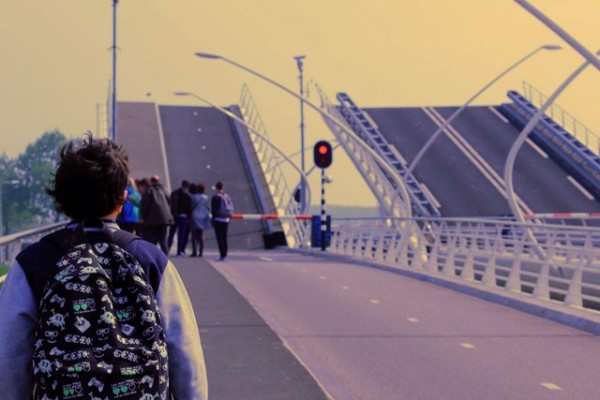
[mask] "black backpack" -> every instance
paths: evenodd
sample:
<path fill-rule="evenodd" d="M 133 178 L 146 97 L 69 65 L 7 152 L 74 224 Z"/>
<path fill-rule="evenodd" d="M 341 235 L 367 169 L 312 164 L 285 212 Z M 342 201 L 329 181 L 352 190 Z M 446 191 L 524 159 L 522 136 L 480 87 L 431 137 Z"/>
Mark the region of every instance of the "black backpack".
<path fill-rule="evenodd" d="M 167 347 L 159 309 L 154 293 L 142 268 L 136 258 L 122 248 L 137 237 L 122 231 L 112 232 L 100 221 L 96 221 L 101 237 L 100 241 L 88 241 L 84 229 L 88 225 L 82 222 L 76 230 L 62 230 L 41 239 L 54 243 L 64 250 L 64 254 L 57 263 L 54 275 L 46 284 L 39 307 L 39 325 L 36 333 L 33 357 L 34 379 L 36 384 L 35 399 L 45 400 L 72 399 L 98 400 L 113 399 L 167 399 L 169 377 Z"/>

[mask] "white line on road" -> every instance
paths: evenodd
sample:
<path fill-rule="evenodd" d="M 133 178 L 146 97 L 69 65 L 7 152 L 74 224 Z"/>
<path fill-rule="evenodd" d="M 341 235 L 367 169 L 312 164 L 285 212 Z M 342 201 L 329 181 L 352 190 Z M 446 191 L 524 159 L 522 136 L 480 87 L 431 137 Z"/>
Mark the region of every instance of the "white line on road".
<path fill-rule="evenodd" d="M 406 319 L 408 320 L 406 321 L 408 321 L 412 323 L 416 323 L 420 321 L 416 318 L 414 317 L 410 317 Z"/>
<path fill-rule="evenodd" d="M 302 268 L 302 270 L 300 271 L 304 272 L 308 272 L 308 269 L 306 268 Z"/>
<path fill-rule="evenodd" d="M 344 290 L 348 290 L 351 288 L 348 286 L 342 286 L 342 289 Z"/>
<path fill-rule="evenodd" d="M 559 386 L 553 383 L 549 382 L 544 382 L 540 384 L 543 387 L 549 390 L 558 391 L 559 391 L 563 389 Z"/>
<path fill-rule="evenodd" d="M 489 106 L 491 107 L 488 107 L 501 121 L 505 123 L 509 123 L 509 120 L 505 117 L 493 107 Z"/>
<path fill-rule="evenodd" d="M 322 275 L 320 276 L 318 277 L 323 280 L 327 279 L 327 276 Z"/>
<path fill-rule="evenodd" d="M 372 304 L 378 304 L 380 303 L 379 300 L 373 299 L 371 299 L 370 302 Z"/>
<path fill-rule="evenodd" d="M 541 156 L 546 159 L 548 158 L 548 155 L 538 146 L 532 141 L 530 139 L 526 139 L 526 142 Z"/>
<path fill-rule="evenodd" d="M 259 256 L 260 260 L 269 262 L 273 261 L 273 259 L 265 256 L 260 256 L 260 258 Z"/>
<path fill-rule="evenodd" d="M 567 176 L 567 180 L 573 184 L 588 200 L 594 200 L 594 196 L 587 191 L 582 185 L 573 178 L 571 176 Z"/>
<path fill-rule="evenodd" d="M 460 346 L 466 349 L 475 349 L 475 346 L 474 345 L 470 343 L 464 342 L 465 343 L 460 343 Z"/>
<path fill-rule="evenodd" d="M 444 132 L 447 136 L 484 177 L 490 182 L 504 198 L 508 198 L 504 180 L 498 174 L 489 164 L 468 142 L 453 126 L 447 125 Z M 446 120 L 439 112 L 432 107 L 423 107 L 422 109 L 427 116 L 439 127 L 443 126 Z M 532 212 L 519 196 L 517 196 L 517 201 L 522 209 L 527 213 Z"/>

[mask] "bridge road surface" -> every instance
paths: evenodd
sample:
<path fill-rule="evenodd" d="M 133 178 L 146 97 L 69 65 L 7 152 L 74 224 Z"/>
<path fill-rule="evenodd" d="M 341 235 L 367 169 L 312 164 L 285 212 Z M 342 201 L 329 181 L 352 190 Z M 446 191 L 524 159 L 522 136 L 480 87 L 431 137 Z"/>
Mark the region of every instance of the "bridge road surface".
<path fill-rule="evenodd" d="M 274 332 L 239 293 L 206 260 L 210 258 L 217 259 L 217 252 L 210 251 L 202 258 L 178 258 L 172 259 L 186 286 L 195 310 L 200 332 L 207 370 L 210 400 L 327 400 L 328 398 L 313 378 L 284 345 Z"/>
<path fill-rule="evenodd" d="M 598 379 L 598 363 L 600 359 L 600 342 L 597 336 L 438 286 L 378 269 L 281 250 L 234 252 L 225 263 L 213 262 L 214 267 L 232 283 L 309 369 L 333 398 L 340 400 L 368 399 L 445 400 L 535 400 L 558 399 L 585 400 L 600 399 L 600 383 Z"/>
<path fill-rule="evenodd" d="M 480 106 L 467 108 L 451 123 L 458 133 L 459 138 L 443 133 L 436 140 L 415 169 L 415 174 L 419 181 L 425 184 L 441 204 L 441 214 L 446 217 L 499 216 L 510 212 L 507 200 L 491 182 L 495 181 L 490 171 L 483 173 L 481 161 L 474 162 L 479 155 L 503 182 L 504 165 L 509 151 L 519 132 L 515 127 L 501 119 L 496 109 Z M 567 174 L 553 161 L 541 155 L 539 151 L 527 143 L 520 149 L 514 171 L 515 192 L 535 212 L 600 212 L 600 203 L 587 197 L 567 178 Z M 437 114 L 443 118 L 442 123 L 455 111 L 456 107 L 420 108 L 368 108 L 364 109 L 377 124 L 383 135 L 403 156 L 409 164 L 425 143 L 438 128 L 432 118 Z M 467 157 L 459 148 L 460 139 L 466 141 L 478 154 Z"/>

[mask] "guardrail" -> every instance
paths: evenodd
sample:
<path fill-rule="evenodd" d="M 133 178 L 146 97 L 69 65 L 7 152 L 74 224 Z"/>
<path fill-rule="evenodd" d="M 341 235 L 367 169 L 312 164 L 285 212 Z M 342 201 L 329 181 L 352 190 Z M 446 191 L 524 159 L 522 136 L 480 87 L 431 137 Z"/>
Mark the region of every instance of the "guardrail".
<path fill-rule="evenodd" d="M 600 198 L 600 157 L 593 152 L 548 116 L 543 116 L 531 135 L 532 140 L 546 152 L 564 169 L 597 198 Z M 514 91 L 508 91 L 508 97 L 514 102 L 501 105 L 499 111 L 515 125 L 518 129 L 522 129 L 533 115 L 537 112 L 537 108 L 523 96 Z"/>
<path fill-rule="evenodd" d="M 522 223 L 498 220 L 422 218 L 408 219 L 337 219 L 332 224 L 331 252 L 381 263 L 400 269 L 417 270 L 421 273 L 478 283 L 485 287 L 501 288 L 526 296 L 555 301 L 572 307 L 600 310 L 600 229 L 593 227 Z M 546 257 L 541 260 L 534 250 L 537 246 L 541 246 Z M 525 232 L 526 228 L 531 230 L 538 244 L 534 243 Z"/>
<path fill-rule="evenodd" d="M 239 103 L 240 109 L 245 120 L 252 129 L 249 134 L 266 180 L 276 208 L 279 215 L 295 215 L 299 214 L 298 205 L 295 201 L 284 174 L 281 170 L 282 159 L 268 142 L 260 136 L 255 133 L 258 132 L 263 136 L 269 138 L 266 129 L 248 87 L 244 84 Z M 303 221 L 291 219 L 281 221 L 288 245 L 291 248 L 307 246 L 308 234 L 308 227 Z"/>
<path fill-rule="evenodd" d="M 17 254 L 30 243 L 32 243 L 38 240 L 44 235 L 65 226 L 65 221 L 56 223 L 5 236 L 0 237 L 0 264 L 10 264 Z"/>
<path fill-rule="evenodd" d="M 589 149 L 596 154 L 600 154 L 600 137 L 593 131 L 557 104 L 553 103 L 546 112 L 547 115 L 562 126 L 565 130 L 573 135 Z M 547 101 L 548 97 L 524 80 L 523 84 L 524 96 L 534 105 L 539 108 Z"/>
<path fill-rule="evenodd" d="M 411 197 L 411 204 L 416 215 L 424 217 L 440 217 L 441 215 L 434 203 L 423 189 L 421 185 L 405 164 L 404 160 L 400 158 L 398 154 L 392 150 L 392 147 L 383 135 L 363 110 L 358 107 L 348 94 L 344 93 L 338 93 L 336 97 L 340 103 L 340 113 L 351 128 L 357 135 L 361 139 L 374 150 L 395 169 L 405 182 L 408 193 Z"/>

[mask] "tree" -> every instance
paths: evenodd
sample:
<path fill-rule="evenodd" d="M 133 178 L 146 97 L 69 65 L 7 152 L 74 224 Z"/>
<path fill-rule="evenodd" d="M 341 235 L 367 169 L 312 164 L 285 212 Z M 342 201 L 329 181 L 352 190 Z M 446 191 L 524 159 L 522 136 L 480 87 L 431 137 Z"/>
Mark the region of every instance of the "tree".
<path fill-rule="evenodd" d="M 67 142 L 67 138 L 58 129 L 45 133 L 35 142 L 29 145 L 24 152 L 14 161 L 11 169 L 12 173 L 12 179 L 16 179 L 20 182 L 16 185 L 5 185 L 5 211 L 6 221 L 13 231 L 23 229 L 38 224 L 53 222 L 58 220 L 59 214 L 55 211 L 52 199 L 47 195 L 45 191 L 58 164 L 58 154 L 63 145 Z"/>

